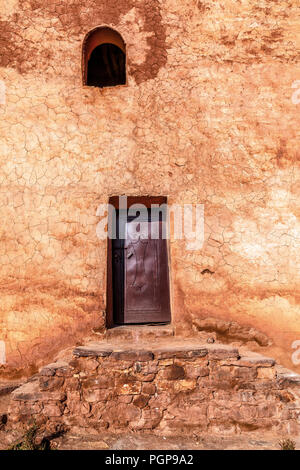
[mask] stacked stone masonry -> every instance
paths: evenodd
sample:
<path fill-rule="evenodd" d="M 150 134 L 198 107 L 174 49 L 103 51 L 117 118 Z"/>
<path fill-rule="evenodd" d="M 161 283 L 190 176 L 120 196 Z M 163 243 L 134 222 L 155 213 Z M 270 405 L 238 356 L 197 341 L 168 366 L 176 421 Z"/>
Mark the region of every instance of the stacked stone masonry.
<path fill-rule="evenodd" d="M 96 229 L 102 218 L 96 214 L 100 204 L 107 204 L 110 196 L 167 196 L 169 204 L 205 204 L 205 241 L 200 251 L 186 251 L 186 241 L 172 237 L 169 244 L 172 316 L 172 323 L 180 335 L 189 337 L 194 323 L 212 318 L 232 326 L 218 339 L 224 343 L 236 329 L 249 349 L 260 348 L 262 336 L 266 354 L 300 373 L 299 354 L 293 363 L 294 343 L 300 339 L 300 280 L 299 143 L 300 69 L 299 1 L 246 0 L 239 2 L 232 0 L 102 0 L 0 0 L 0 183 L 0 239 L 0 340 L 5 348 L 6 363 L 0 364 L 0 380 L 18 380 L 36 373 L 43 364 L 50 362 L 60 350 L 82 342 L 93 328 L 106 328 L 107 242 L 97 238 Z M 82 49 L 87 33 L 104 25 L 116 29 L 126 44 L 128 85 L 103 89 L 84 86 L 82 82 Z"/>
<path fill-rule="evenodd" d="M 274 360 L 254 353 L 241 357 L 238 349 L 225 345 L 208 344 L 202 345 L 173 343 L 173 345 L 136 350 L 123 348 L 115 349 L 111 343 L 102 342 L 89 344 L 75 349 L 71 360 L 57 362 L 42 368 L 40 373 L 13 392 L 9 418 L 17 426 L 26 427 L 31 421 L 51 432 L 61 429 L 85 429 L 89 432 L 100 432 L 103 428 L 116 433 L 125 429 L 162 434 L 205 432 L 216 433 L 237 433 L 260 430 L 276 433 L 298 435 L 300 428 L 300 376 L 277 365 Z"/>

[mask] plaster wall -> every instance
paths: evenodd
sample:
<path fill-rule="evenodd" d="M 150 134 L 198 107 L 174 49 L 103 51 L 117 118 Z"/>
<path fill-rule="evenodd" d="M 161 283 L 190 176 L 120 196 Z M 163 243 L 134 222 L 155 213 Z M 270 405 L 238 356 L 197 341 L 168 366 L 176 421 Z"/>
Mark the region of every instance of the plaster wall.
<path fill-rule="evenodd" d="M 61 349 L 78 341 L 93 328 L 105 327 L 106 289 L 106 243 L 96 237 L 97 207 L 114 195 L 167 195 L 169 203 L 202 203 L 205 209 L 205 242 L 201 251 L 186 251 L 185 240 L 170 240 L 170 266 L 172 282 L 172 320 L 179 334 L 190 335 L 195 321 L 210 317 L 257 330 L 268 337 L 268 352 L 290 368 L 300 368 L 292 362 L 292 343 L 300 338 L 299 282 L 300 278 L 299 165 L 299 57 L 299 3 L 291 0 L 277 1 L 150 0 L 106 1 L 52 0 L 0 0 L 0 71 L 1 89 L 0 112 L 0 267 L 0 340 L 5 342 L 6 365 L 0 366 L 1 375 L 31 373 Z M 123 36 L 127 50 L 127 86 L 103 89 L 82 86 L 82 45 L 87 32 L 102 24 L 114 28 Z"/>

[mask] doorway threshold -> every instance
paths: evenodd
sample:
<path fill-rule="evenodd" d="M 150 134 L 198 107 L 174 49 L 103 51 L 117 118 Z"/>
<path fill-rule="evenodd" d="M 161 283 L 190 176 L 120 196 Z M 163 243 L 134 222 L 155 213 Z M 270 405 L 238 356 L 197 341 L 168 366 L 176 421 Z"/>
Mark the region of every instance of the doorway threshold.
<path fill-rule="evenodd" d="M 115 339 L 134 340 L 139 339 L 144 340 L 148 339 L 165 338 L 174 336 L 174 327 L 169 324 L 155 324 L 141 324 L 119 325 L 107 330 L 105 336 L 106 339 Z"/>

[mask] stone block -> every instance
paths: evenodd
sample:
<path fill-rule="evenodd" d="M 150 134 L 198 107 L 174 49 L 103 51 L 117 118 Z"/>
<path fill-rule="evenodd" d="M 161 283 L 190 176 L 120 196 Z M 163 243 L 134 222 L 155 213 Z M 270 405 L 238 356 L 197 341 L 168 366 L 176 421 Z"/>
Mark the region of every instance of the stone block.
<path fill-rule="evenodd" d="M 92 389 L 105 389 L 112 388 L 114 385 L 114 379 L 108 376 L 102 376 L 96 375 L 98 376 L 90 376 L 82 380 L 82 388 L 91 390 Z"/>
<path fill-rule="evenodd" d="M 135 374 L 136 381 L 137 380 L 143 382 L 152 382 L 155 378 L 155 374 L 148 374 L 144 373 L 146 374 Z"/>
<path fill-rule="evenodd" d="M 260 418 L 273 418 L 278 416 L 278 407 L 276 404 L 272 403 L 268 403 L 264 404 L 261 404 L 257 406 L 257 416 Z"/>
<path fill-rule="evenodd" d="M 169 346 L 171 347 L 166 347 L 159 349 L 155 352 L 155 358 L 160 359 L 168 359 L 172 358 L 185 359 L 192 359 L 206 356 L 208 352 L 205 347 L 201 347 L 197 348 L 194 346 L 179 347 L 175 347 Z"/>
<path fill-rule="evenodd" d="M 94 403 L 89 403 L 90 407 L 91 416 L 96 419 L 100 420 L 102 417 L 103 413 L 106 409 L 107 406 L 106 402 L 96 402 Z"/>
<path fill-rule="evenodd" d="M 292 403 L 296 401 L 296 398 L 293 393 L 290 392 L 292 391 L 284 390 L 280 390 L 275 393 L 275 394 L 279 399 L 281 401 L 284 403 Z"/>
<path fill-rule="evenodd" d="M 22 385 L 22 382 L 18 383 L 0 383 L 0 397 L 3 396 L 7 395 L 11 393 Z"/>
<path fill-rule="evenodd" d="M 168 366 L 173 364 L 174 363 L 174 359 L 172 358 L 168 359 L 163 359 L 158 361 L 160 367 Z"/>
<path fill-rule="evenodd" d="M 148 404 L 151 409 L 162 410 L 163 410 L 167 409 L 170 404 L 174 399 L 174 395 L 168 392 L 170 391 L 166 390 L 161 390 L 156 394 L 151 396 Z M 159 385 L 156 387 L 159 388 Z"/>
<path fill-rule="evenodd" d="M 193 365 L 186 365 L 185 367 L 186 373 L 186 377 L 189 379 L 208 376 L 210 372 L 209 367 L 205 366 Z"/>
<path fill-rule="evenodd" d="M 187 402 L 193 404 L 198 404 L 202 402 L 208 402 L 214 398 L 210 392 L 199 391 L 198 387 L 197 389 L 196 387 L 194 390 L 189 393 L 187 398 Z"/>
<path fill-rule="evenodd" d="M 38 381 L 33 381 L 35 382 L 29 382 L 24 384 L 20 387 L 13 391 L 11 396 L 13 400 L 22 401 L 33 401 L 33 402 L 41 400 L 43 396 L 42 392 L 39 389 L 39 385 Z"/>
<path fill-rule="evenodd" d="M 252 356 L 242 356 L 238 361 L 234 362 L 232 362 L 232 365 L 236 365 L 242 367 L 271 367 L 275 366 L 276 362 L 273 358 L 266 357 L 261 355 L 256 355 Z"/>
<path fill-rule="evenodd" d="M 114 350 L 103 343 L 90 343 L 89 345 L 83 346 L 78 347 L 74 349 L 73 354 L 74 356 L 79 357 L 105 357 L 110 356 L 113 351 Z"/>
<path fill-rule="evenodd" d="M 197 384 L 196 380 L 178 380 L 177 382 L 176 380 L 174 387 L 175 391 L 179 392 L 182 391 L 188 391 L 192 390 L 196 388 Z"/>
<path fill-rule="evenodd" d="M 29 413 L 33 415 L 35 415 L 40 414 L 43 408 L 43 407 L 42 403 L 36 402 L 34 403 L 29 403 L 31 404 L 25 403 L 19 407 L 18 412 L 21 415 L 28 415 Z"/>
<path fill-rule="evenodd" d="M 118 403 L 123 403 L 128 404 L 132 403 L 134 397 L 139 397 L 139 395 L 119 395 L 117 401 L 118 399 Z"/>
<path fill-rule="evenodd" d="M 104 374 L 111 373 L 108 371 L 115 370 L 127 370 L 133 367 L 134 365 L 134 361 L 124 360 L 122 360 L 122 361 L 112 357 L 106 357 L 101 363 L 99 368 L 98 369 L 98 373 L 100 374 Z"/>
<path fill-rule="evenodd" d="M 239 352 L 237 348 L 233 348 L 229 346 L 221 345 L 217 345 L 213 344 L 208 346 L 208 355 L 209 359 L 214 359 L 219 360 L 233 358 L 238 359 L 239 357 Z"/>
<path fill-rule="evenodd" d="M 47 392 L 49 391 L 42 392 L 42 402 L 45 403 L 54 401 L 58 401 L 62 402 L 66 400 L 67 395 L 65 390 L 54 390 L 54 391 Z"/>
<path fill-rule="evenodd" d="M 273 368 L 258 367 L 257 370 L 257 378 L 260 379 L 267 379 L 271 380 L 276 378 L 276 370 Z"/>
<path fill-rule="evenodd" d="M 92 390 L 84 390 L 83 393 L 83 399 L 89 403 L 93 403 L 97 402 L 106 401 L 109 397 L 111 392 L 109 390 L 99 389 L 96 389 Z"/>
<path fill-rule="evenodd" d="M 115 403 L 111 403 L 111 405 L 104 411 L 103 416 L 104 421 L 107 421 L 114 424 L 114 426 L 118 427 L 126 427 L 130 421 L 136 421 L 140 419 L 141 415 L 141 410 L 137 407 L 132 404 Z"/>
<path fill-rule="evenodd" d="M 64 381 L 64 377 L 48 376 L 44 375 L 46 376 L 41 376 L 39 380 L 39 385 L 40 391 L 51 391 L 58 390 L 63 387 Z"/>
<path fill-rule="evenodd" d="M 167 414 L 164 415 L 164 418 L 160 425 L 163 432 L 168 432 L 169 430 L 171 434 L 178 433 L 184 433 L 197 430 L 202 431 L 206 429 L 208 424 L 207 415 L 207 405 L 193 405 L 180 408 L 176 407 L 170 408 L 170 415 L 171 419 L 169 419 Z"/>
<path fill-rule="evenodd" d="M 276 368 L 277 374 L 277 378 L 281 385 L 286 387 L 295 385 L 298 388 L 300 384 L 300 375 L 295 372 L 282 367 L 278 367 Z"/>
<path fill-rule="evenodd" d="M 176 380 L 181 379 L 185 377 L 185 371 L 183 367 L 174 364 L 164 368 L 163 372 L 162 370 L 162 375 L 163 379 L 170 380 Z"/>
<path fill-rule="evenodd" d="M 142 393 L 150 395 L 154 395 L 156 391 L 156 387 L 155 384 L 151 383 L 143 383 L 142 386 Z"/>
<path fill-rule="evenodd" d="M 135 395 L 140 394 L 141 390 L 141 383 L 139 382 L 130 382 L 128 383 L 121 383 L 117 386 L 116 387 L 116 393 L 119 395 Z"/>
<path fill-rule="evenodd" d="M 141 362 L 152 361 L 154 357 L 154 355 L 151 351 L 141 350 L 129 350 L 127 351 L 116 351 L 112 352 L 111 357 L 116 360 L 119 361 L 137 361 Z"/>
<path fill-rule="evenodd" d="M 52 417 L 59 417 L 63 415 L 64 408 L 65 406 L 60 403 L 49 403 L 44 405 L 43 412 L 44 415 L 51 418 Z"/>
<path fill-rule="evenodd" d="M 82 361 L 82 370 L 85 371 L 93 372 L 96 371 L 99 365 L 99 362 L 94 358 L 87 358 Z"/>
<path fill-rule="evenodd" d="M 143 409 L 142 412 L 143 426 L 144 424 L 145 429 L 153 429 L 158 426 L 163 416 L 162 410 L 150 408 L 152 409 Z"/>
<path fill-rule="evenodd" d="M 57 361 L 59 362 L 49 364 L 45 366 L 40 370 L 39 375 L 44 376 L 52 376 L 56 374 L 62 376 L 72 372 L 69 369 L 69 364 L 63 361 Z"/>
<path fill-rule="evenodd" d="M 81 401 L 81 391 L 73 391 L 67 390 L 67 403 L 74 402 L 79 401 L 77 402 Z"/>
<path fill-rule="evenodd" d="M 134 406 L 138 406 L 137 407 L 142 409 L 143 408 L 148 404 L 149 400 L 149 395 L 140 394 L 140 395 L 133 399 L 133 402 Z"/>
<path fill-rule="evenodd" d="M 252 367 L 244 367 L 234 366 L 231 368 L 233 375 L 233 377 L 248 381 L 254 380 L 257 376 L 257 372 L 256 368 Z"/>
<path fill-rule="evenodd" d="M 65 389 L 69 391 L 78 390 L 80 389 L 80 382 L 78 377 L 73 377 L 65 379 Z"/>

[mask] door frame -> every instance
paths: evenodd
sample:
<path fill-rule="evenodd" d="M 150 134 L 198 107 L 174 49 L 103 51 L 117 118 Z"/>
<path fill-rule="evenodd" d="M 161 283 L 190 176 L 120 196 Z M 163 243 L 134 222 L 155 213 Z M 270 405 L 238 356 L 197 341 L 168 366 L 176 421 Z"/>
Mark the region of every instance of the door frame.
<path fill-rule="evenodd" d="M 112 248 L 112 241 L 108 236 L 107 241 L 107 272 L 106 305 L 106 328 L 112 328 L 120 325 L 115 324 L 114 319 L 113 289 L 113 271 Z M 127 196 L 127 203 L 128 207 L 134 204 L 143 204 L 146 208 L 151 208 L 151 205 L 156 204 L 160 205 L 163 204 L 167 204 L 167 196 Z M 168 267 L 168 271 L 169 297 L 171 321 L 172 321 L 172 313 L 171 290 L 170 260 L 169 245 L 168 240 L 166 240 L 166 251 Z M 110 196 L 108 203 L 112 205 L 115 209 L 119 209 L 119 196 Z"/>

